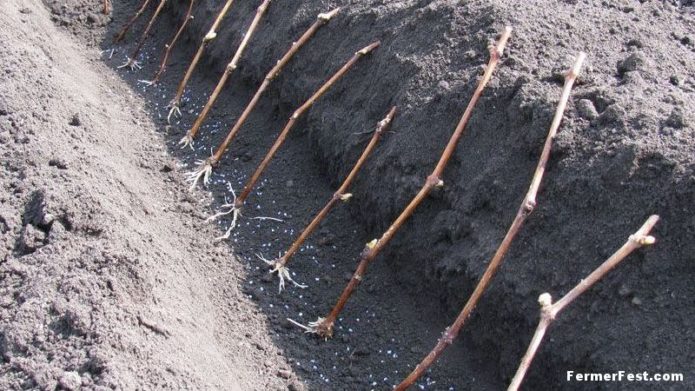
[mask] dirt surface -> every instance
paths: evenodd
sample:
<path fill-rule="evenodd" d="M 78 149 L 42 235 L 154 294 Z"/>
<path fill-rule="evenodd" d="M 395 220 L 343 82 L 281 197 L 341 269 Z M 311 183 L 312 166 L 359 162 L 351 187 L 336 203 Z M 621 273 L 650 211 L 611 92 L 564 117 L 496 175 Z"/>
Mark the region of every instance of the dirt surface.
<path fill-rule="evenodd" d="M 2 238 L 0 276 L 0 350 L 2 354 L 0 389 L 118 389 L 285 389 L 294 379 L 277 377 L 277 371 L 291 369 L 271 340 L 266 317 L 238 286 L 245 273 L 227 247 L 199 239 L 214 236 L 181 180 L 177 162 L 167 153 L 162 135 L 145 110 L 145 103 L 126 86 L 117 74 L 103 64 L 98 50 L 86 49 L 52 24 L 48 11 L 41 2 L 9 0 L 0 9 L 0 57 L 4 59 L 0 83 L 0 146 L 2 153 L 0 223 Z"/>
<path fill-rule="evenodd" d="M 221 0 L 199 4 L 161 85 L 147 88 L 138 80 L 150 78 L 185 9 L 186 1 L 171 2 L 142 53 L 143 70 L 113 72 L 132 48 L 152 9 L 135 25 L 122 46 L 114 46 L 109 38 L 134 11 L 135 2 L 117 3 L 111 17 L 99 15 L 100 1 L 46 2 L 62 32 L 49 25 L 47 12 L 36 3 L 21 6 L 14 0 L 1 16 L 14 24 L 0 29 L 11 41 L 2 87 L 3 181 L 12 189 L 3 201 L 3 296 L 16 298 L 3 304 L 2 326 L 3 380 L 10 387 L 52 386 L 74 380 L 73 370 L 87 384 L 130 388 L 148 378 L 151 387 L 228 388 L 236 376 L 243 389 L 382 389 L 398 382 L 426 353 L 465 301 L 503 235 L 527 187 L 561 89 L 562 73 L 579 49 L 589 53 L 589 61 L 573 94 L 539 199 L 539 206 L 516 242 L 497 278 L 459 339 L 419 385 L 426 389 L 502 389 L 511 377 L 536 324 L 538 295 L 547 290 L 558 298 L 610 254 L 651 213 L 661 214 L 656 247 L 640 251 L 568 310 L 555 325 L 529 375 L 527 389 L 594 389 L 614 386 L 565 383 L 565 370 L 600 372 L 618 371 L 685 372 L 686 384 L 630 384 L 630 389 L 692 389 L 693 334 L 694 164 L 695 27 L 691 2 L 534 2 L 362 1 L 358 2 L 274 1 L 191 152 L 175 146 L 196 116 L 240 40 L 258 2 L 236 1 L 187 91 L 182 121 L 167 126 L 165 107 Z M 286 322 L 287 316 L 305 323 L 327 313 L 351 273 L 364 243 L 379 236 L 417 190 L 433 166 L 469 98 L 487 55 L 486 47 L 505 23 L 515 26 L 509 50 L 482 99 L 444 177 L 446 187 L 427 200 L 374 265 L 340 318 L 334 339 L 323 343 Z M 223 219 L 218 230 L 202 223 L 229 195 L 227 183 L 239 190 L 296 106 L 358 49 L 379 38 L 383 46 L 361 62 L 300 121 L 250 200 L 241 223 L 228 244 L 211 244 L 230 221 Z M 311 286 L 277 294 L 277 286 L 255 254 L 271 257 L 282 251 L 330 196 L 365 145 L 369 132 L 394 103 L 400 107 L 398 118 L 355 183 L 351 204 L 338 207 L 290 264 L 297 280 Z M 320 13 L 339 5 L 348 6 L 306 45 L 271 86 L 217 170 L 207 192 L 187 193 L 181 179 L 226 133 L 271 65 Z M 37 65 L 52 72 L 32 72 Z"/>

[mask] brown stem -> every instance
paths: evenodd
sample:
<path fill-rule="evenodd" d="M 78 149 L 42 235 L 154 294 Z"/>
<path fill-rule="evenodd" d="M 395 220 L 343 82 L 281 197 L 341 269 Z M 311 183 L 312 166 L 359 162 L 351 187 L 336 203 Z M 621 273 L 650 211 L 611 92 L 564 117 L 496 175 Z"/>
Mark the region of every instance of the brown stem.
<path fill-rule="evenodd" d="M 506 27 L 496 45 L 490 48 L 490 58 L 484 73 L 478 84 L 464 113 L 441 156 L 437 165 L 433 171 L 427 178 L 422 188 L 380 238 L 369 243 L 362 252 L 357 269 L 328 316 L 320 321 L 316 327 L 316 332 L 320 337 L 328 338 L 332 336 L 334 323 L 353 292 L 363 277 L 368 265 L 388 243 L 405 222 L 415 211 L 421 202 L 426 198 L 433 188 L 443 186 L 443 182 L 440 178 L 442 173 L 455 149 L 475 106 L 499 61 L 511 33 L 511 27 Z"/>
<path fill-rule="evenodd" d="M 340 8 L 336 8 L 329 12 L 319 14 L 317 19 L 301 37 L 297 41 L 292 43 L 291 47 L 268 73 L 257 91 L 223 141 L 218 147 L 214 154 L 210 159 L 210 163 L 213 167 L 220 161 L 224 153 L 246 120 L 264 92 L 270 84 L 280 73 L 284 67 L 307 41 L 313 36 L 318 29 L 329 21 L 337 14 Z"/>
<path fill-rule="evenodd" d="M 395 390 L 405 390 L 410 386 L 432 365 L 448 346 L 452 344 L 494 277 L 513 241 L 527 218 L 534 211 L 536 204 L 536 197 L 550 154 L 554 138 L 561 122 L 570 92 L 585 58 L 585 53 L 580 53 L 570 71 L 566 74 L 564 87 L 540 157 L 530 187 L 521 204 L 511 225 L 484 273 L 466 304 L 452 325 L 446 329 L 443 335 L 433 349 Z"/>
<path fill-rule="evenodd" d="M 379 122 L 370 141 L 348 175 L 339 188 L 320 212 L 315 217 L 292 244 L 285 254 L 278 260 L 276 266 L 285 267 L 292 256 L 296 253 L 307 238 L 311 235 L 338 200 L 345 200 L 352 195 L 345 193 L 378 142 L 383 132 L 387 130 L 393 119 L 396 113 L 396 107 L 394 106 L 383 120 Z"/>
<path fill-rule="evenodd" d="M 161 12 L 167 0 L 160 0 L 160 1 L 154 13 L 150 19 L 145 29 L 141 35 L 140 39 L 133 52 L 129 60 L 129 64 L 130 63 L 136 62 L 137 57 L 145 42 L 152 26 L 157 18 Z"/>
<path fill-rule="evenodd" d="M 521 384 L 538 348 L 542 341 L 548 327 L 563 309 L 596 283 L 634 251 L 642 246 L 655 244 L 655 238 L 648 235 L 660 218 L 656 215 L 651 215 L 638 231 L 631 235 L 625 244 L 586 278 L 580 281 L 574 288 L 553 305 L 551 295 L 546 292 L 539 297 L 541 307 L 539 323 L 526 353 L 523 358 L 517 371 L 509 386 L 507 391 L 516 391 Z"/>
<path fill-rule="evenodd" d="M 120 42 L 125 36 L 125 35 L 142 13 L 143 13 L 150 1 L 151 0 L 143 0 L 140 6 L 136 12 L 131 18 L 123 27 L 120 32 L 116 35 L 114 39 L 114 43 Z"/>
<path fill-rule="evenodd" d="M 303 114 L 339 80 L 350 70 L 359 59 L 371 52 L 379 46 L 381 42 L 377 41 L 355 53 L 350 60 L 327 81 L 301 106 L 295 111 L 280 134 L 278 136 L 275 142 L 244 187 L 241 193 L 237 198 L 235 202 L 235 206 L 239 211 L 258 180 L 271 161 L 274 155 L 283 143 L 296 121 Z"/>
<path fill-rule="evenodd" d="M 103 0 L 103 13 L 104 15 L 108 15 L 110 13 L 111 9 L 111 4 L 110 0 Z"/>
<path fill-rule="evenodd" d="M 184 20 L 171 41 L 165 45 L 165 49 L 160 66 L 155 74 L 153 78 L 150 82 L 150 84 L 156 84 L 159 80 L 161 76 L 164 72 L 166 68 L 171 51 L 189 22 L 193 18 L 192 14 L 192 10 L 196 0 L 190 0 L 189 5 Z"/>
<path fill-rule="evenodd" d="M 248 29 L 244 35 L 244 37 L 232 59 L 226 67 L 221 77 L 208 100 L 202 110 L 184 139 L 188 144 L 195 137 L 201 126 L 226 83 L 227 79 L 238 66 L 238 62 L 246 48 L 258 25 L 269 5 L 271 0 L 264 0 L 258 8 L 254 18 Z"/>
<path fill-rule="evenodd" d="M 214 20 L 213 24 L 208 32 L 203 38 L 201 43 L 198 48 L 181 81 L 178 86 L 177 91 L 175 96 L 169 104 L 171 109 L 168 120 L 171 116 L 174 111 L 178 111 L 178 106 L 180 105 L 181 99 L 185 91 L 186 86 L 206 48 L 209 43 L 216 38 L 218 28 L 233 3 L 234 0 L 228 0 L 221 9 Z"/>

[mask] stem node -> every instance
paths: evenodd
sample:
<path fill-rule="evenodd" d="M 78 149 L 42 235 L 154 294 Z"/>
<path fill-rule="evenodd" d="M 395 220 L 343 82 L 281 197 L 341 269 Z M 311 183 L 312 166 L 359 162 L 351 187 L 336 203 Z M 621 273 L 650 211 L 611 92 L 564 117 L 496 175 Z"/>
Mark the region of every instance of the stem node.
<path fill-rule="evenodd" d="M 643 224 L 638 231 L 631 235 L 621 248 L 612 255 L 559 300 L 553 304 L 551 295 L 547 293 L 541 294 L 538 301 L 541 307 L 539 321 L 530 343 L 510 384 L 507 391 L 517 391 L 521 384 L 549 327 L 561 311 L 600 280 L 634 251 L 645 245 L 654 244 L 653 237 L 648 234 L 660 218 L 656 215 L 652 215 Z"/>

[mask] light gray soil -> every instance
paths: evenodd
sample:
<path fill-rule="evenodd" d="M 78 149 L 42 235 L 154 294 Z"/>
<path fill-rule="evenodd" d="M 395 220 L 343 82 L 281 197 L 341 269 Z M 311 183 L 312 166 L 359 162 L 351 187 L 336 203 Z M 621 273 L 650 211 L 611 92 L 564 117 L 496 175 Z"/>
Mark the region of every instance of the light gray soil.
<path fill-rule="evenodd" d="M 292 376 L 290 368 L 270 339 L 265 320 L 254 303 L 239 290 L 238 280 L 244 277 L 244 271 L 225 245 L 213 245 L 209 239 L 215 235 L 203 221 L 198 199 L 191 196 L 180 181 L 179 164 L 170 157 L 141 99 L 110 69 L 101 62 L 99 50 L 86 48 L 52 23 L 48 11 L 40 1 L 7 0 L 0 9 L 0 57 L 3 61 L 0 77 L 0 149 L 2 156 L 0 211 L 0 355 L 0 389 L 105 389 L 285 389 Z M 276 376 L 278 370 L 287 370 L 287 379 Z"/>

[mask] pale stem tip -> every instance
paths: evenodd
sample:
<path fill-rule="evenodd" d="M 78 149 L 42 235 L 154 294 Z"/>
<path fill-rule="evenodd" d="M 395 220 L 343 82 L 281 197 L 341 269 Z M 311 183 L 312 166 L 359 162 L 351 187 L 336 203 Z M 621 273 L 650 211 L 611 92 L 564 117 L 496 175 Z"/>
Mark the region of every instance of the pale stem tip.
<path fill-rule="evenodd" d="M 318 14 L 318 19 L 324 21 L 330 21 L 341 9 L 342 8 L 338 7 L 328 12 Z"/>
<path fill-rule="evenodd" d="M 204 42 L 208 42 L 216 38 L 217 34 L 215 31 L 209 31 L 205 36 L 203 40 Z"/>
<path fill-rule="evenodd" d="M 546 308 L 552 305 L 552 297 L 548 292 L 541 294 L 538 299 L 539 304 L 542 308 Z"/>
<path fill-rule="evenodd" d="M 372 43 L 366 47 L 358 51 L 357 54 L 364 55 L 368 54 L 375 49 L 380 46 L 381 42 L 379 41 L 377 41 Z"/>
<path fill-rule="evenodd" d="M 587 55 L 586 54 L 585 52 L 579 52 L 575 61 L 575 62 L 572 67 L 568 74 L 568 77 L 574 78 L 578 77 L 579 74 Z"/>

